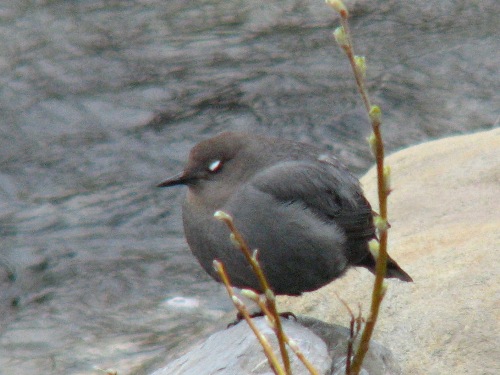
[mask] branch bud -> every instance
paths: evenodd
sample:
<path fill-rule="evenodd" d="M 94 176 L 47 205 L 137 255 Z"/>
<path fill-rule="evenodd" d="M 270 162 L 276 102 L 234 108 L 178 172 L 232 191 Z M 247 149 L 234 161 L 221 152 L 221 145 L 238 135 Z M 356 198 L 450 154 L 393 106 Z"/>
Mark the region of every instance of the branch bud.
<path fill-rule="evenodd" d="M 236 236 L 231 232 L 229 236 L 231 242 L 236 248 L 240 248 L 241 246 L 241 245 L 236 238 Z"/>
<path fill-rule="evenodd" d="M 374 239 L 370 241 L 369 240 L 368 246 L 369 244 L 369 250 L 375 259 L 375 260 L 378 259 L 380 246 L 378 241 Z"/>
<path fill-rule="evenodd" d="M 258 262 L 258 249 L 255 249 L 252 254 L 252 260 L 256 262 Z"/>
<path fill-rule="evenodd" d="M 388 286 L 385 280 L 382 283 L 381 290 L 380 292 L 381 298 L 384 298 L 386 294 L 388 287 Z"/>
<path fill-rule="evenodd" d="M 274 293 L 271 289 L 267 289 L 265 292 L 266 299 L 269 301 L 275 301 L 276 298 Z"/>
<path fill-rule="evenodd" d="M 235 295 L 234 295 L 230 298 L 232 298 L 232 301 L 235 306 L 239 307 L 243 307 L 244 305 L 244 304 L 240 298 L 239 298 Z"/>
<path fill-rule="evenodd" d="M 384 184 L 385 192 L 388 196 L 390 194 L 391 190 L 391 170 L 390 166 L 384 166 L 383 172 L 384 180 Z"/>
<path fill-rule="evenodd" d="M 378 142 L 376 137 L 374 133 L 371 133 L 369 137 L 367 138 L 370 148 L 371 151 L 374 157 L 376 157 L 377 153 L 377 144 Z"/>
<path fill-rule="evenodd" d="M 343 48 L 348 48 L 349 46 L 349 41 L 346 33 L 343 27 L 339 26 L 334 30 L 333 35 L 338 45 Z"/>
<path fill-rule="evenodd" d="M 226 222 L 233 222 L 233 218 L 230 215 L 223 211 L 219 210 L 214 213 L 214 217 L 218 220 Z"/>
<path fill-rule="evenodd" d="M 242 289 L 240 292 L 243 296 L 255 302 L 258 302 L 259 300 L 259 295 L 253 291 L 249 289 Z"/>
<path fill-rule="evenodd" d="M 376 228 L 380 231 L 386 231 L 389 227 L 387 220 L 383 218 L 380 216 L 376 216 L 374 219 L 374 224 Z"/>
<path fill-rule="evenodd" d="M 364 56 L 354 56 L 354 58 L 356 69 L 359 75 L 365 80 L 367 68 L 366 64 L 366 60 Z"/>
<path fill-rule="evenodd" d="M 216 272 L 220 272 L 219 271 L 221 268 L 221 264 L 222 264 L 219 260 L 215 259 L 212 263 L 213 267 Z"/>
<path fill-rule="evenodd" d="M 292 339 L 290 337 L 287 343 L 290 347 L 295 353 L 300 352 L 300 349 L 297 343 Z"/>
<path fill-rule="evenodd" d="M 340 0 L 326 0 L 325 2 L 329 5 L 336 11 L 344 18 L 347 18 L 348 16 L 348 12 L 347 8 L 344 3 Z"/>
<path fill-rule="evenodd" d="M 381 115 L 382 115 L 380 107 L 376 105 L 372 105 L 369 112 L 369 117 L 372 123 L 379 125 L 381 122 Z"/>

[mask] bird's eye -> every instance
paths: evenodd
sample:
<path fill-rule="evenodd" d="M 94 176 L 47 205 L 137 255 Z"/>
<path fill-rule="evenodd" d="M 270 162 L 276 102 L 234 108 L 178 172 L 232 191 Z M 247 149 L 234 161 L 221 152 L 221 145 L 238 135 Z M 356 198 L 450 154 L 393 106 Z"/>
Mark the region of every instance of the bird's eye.
<path fill-rule="evenodd" d="M 222 165 L 223 164 L 221 160 L 213 160 L 208 166 L 208 170 L 211 172 L 216 172 L 221 169 Z"/>

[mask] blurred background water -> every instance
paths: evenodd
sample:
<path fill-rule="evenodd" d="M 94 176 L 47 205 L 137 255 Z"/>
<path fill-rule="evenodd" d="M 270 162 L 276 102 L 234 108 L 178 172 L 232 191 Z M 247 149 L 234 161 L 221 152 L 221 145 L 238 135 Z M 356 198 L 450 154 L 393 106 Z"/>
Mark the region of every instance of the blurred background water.
<path fill-rule="evenodd" d="M 190 253 L 183 238 L 180 205 L 184 189 L 155 189 L 155 185 L 180 169 L 189 149 L 198 141 L 224 130 L 244 130 L 316 143 L 338 155 L 356 174 L 362 174 L 372 163 L 365 139 L 369 132 L 346 60 L 330 36 L 338 21 L 323 1 L 157 0 L 3 0 L 0 6 L 0 374 L 94 374 L 94 366 L 118 368 L 120 374 L 143 374 L 208 332 L 229 323 L 221 316 L 232 309 L 222 288 L 206 276 Z M 445 2 L 351 1 L 353 30 L 359 53 L 368 55 L 370 92 L 383 109 L 385 137 L 389 151 L 442 136 L 491 128 L 498 117 L 499 68 L 498 3 L 492 0 L 473 3 L 458 1 Z"/>

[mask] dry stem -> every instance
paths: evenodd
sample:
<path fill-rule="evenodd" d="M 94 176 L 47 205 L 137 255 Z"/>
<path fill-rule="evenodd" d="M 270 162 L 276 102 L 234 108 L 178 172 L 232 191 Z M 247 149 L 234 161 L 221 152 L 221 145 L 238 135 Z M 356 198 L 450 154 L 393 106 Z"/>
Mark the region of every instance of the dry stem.
<path fill-rule="evenodd" d="M 358 306 L 358 314 L 359 315 L 355 316 L 348 304 L 335 292 L 335 293 L 340 301 L 345 307 L 349 314 L 351 318 L 350 323 L 350 336 L 348 342 L 346 362 L 346 374 L 350 374 L 351 365 L 354 349 L 354 344 L 361 330 L 362 324 L 365 320 L 362 318 L 361 307 L 360 303 Z"/>

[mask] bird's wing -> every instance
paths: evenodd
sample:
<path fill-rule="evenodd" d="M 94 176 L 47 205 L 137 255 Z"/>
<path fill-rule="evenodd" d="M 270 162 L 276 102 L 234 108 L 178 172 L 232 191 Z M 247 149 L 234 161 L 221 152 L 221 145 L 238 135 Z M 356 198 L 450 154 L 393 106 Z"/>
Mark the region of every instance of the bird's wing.
<path fill-rule="evenodd" d="M 363 195 L 362 191 L 356 178 L 349 173 L 346 169 L 333 159 L 324 158 L 316 161 L 290 161 L 282 162 L 268 168 L 254 176 L 251 183 L 261 191 L 270 195 L 284 204 L 299 203 L 326 223 L 333 222 L 344 230 L 348 239 L 352 241 L 367 240 L 375 237 L 375 233 L 370 205 Z"/>

